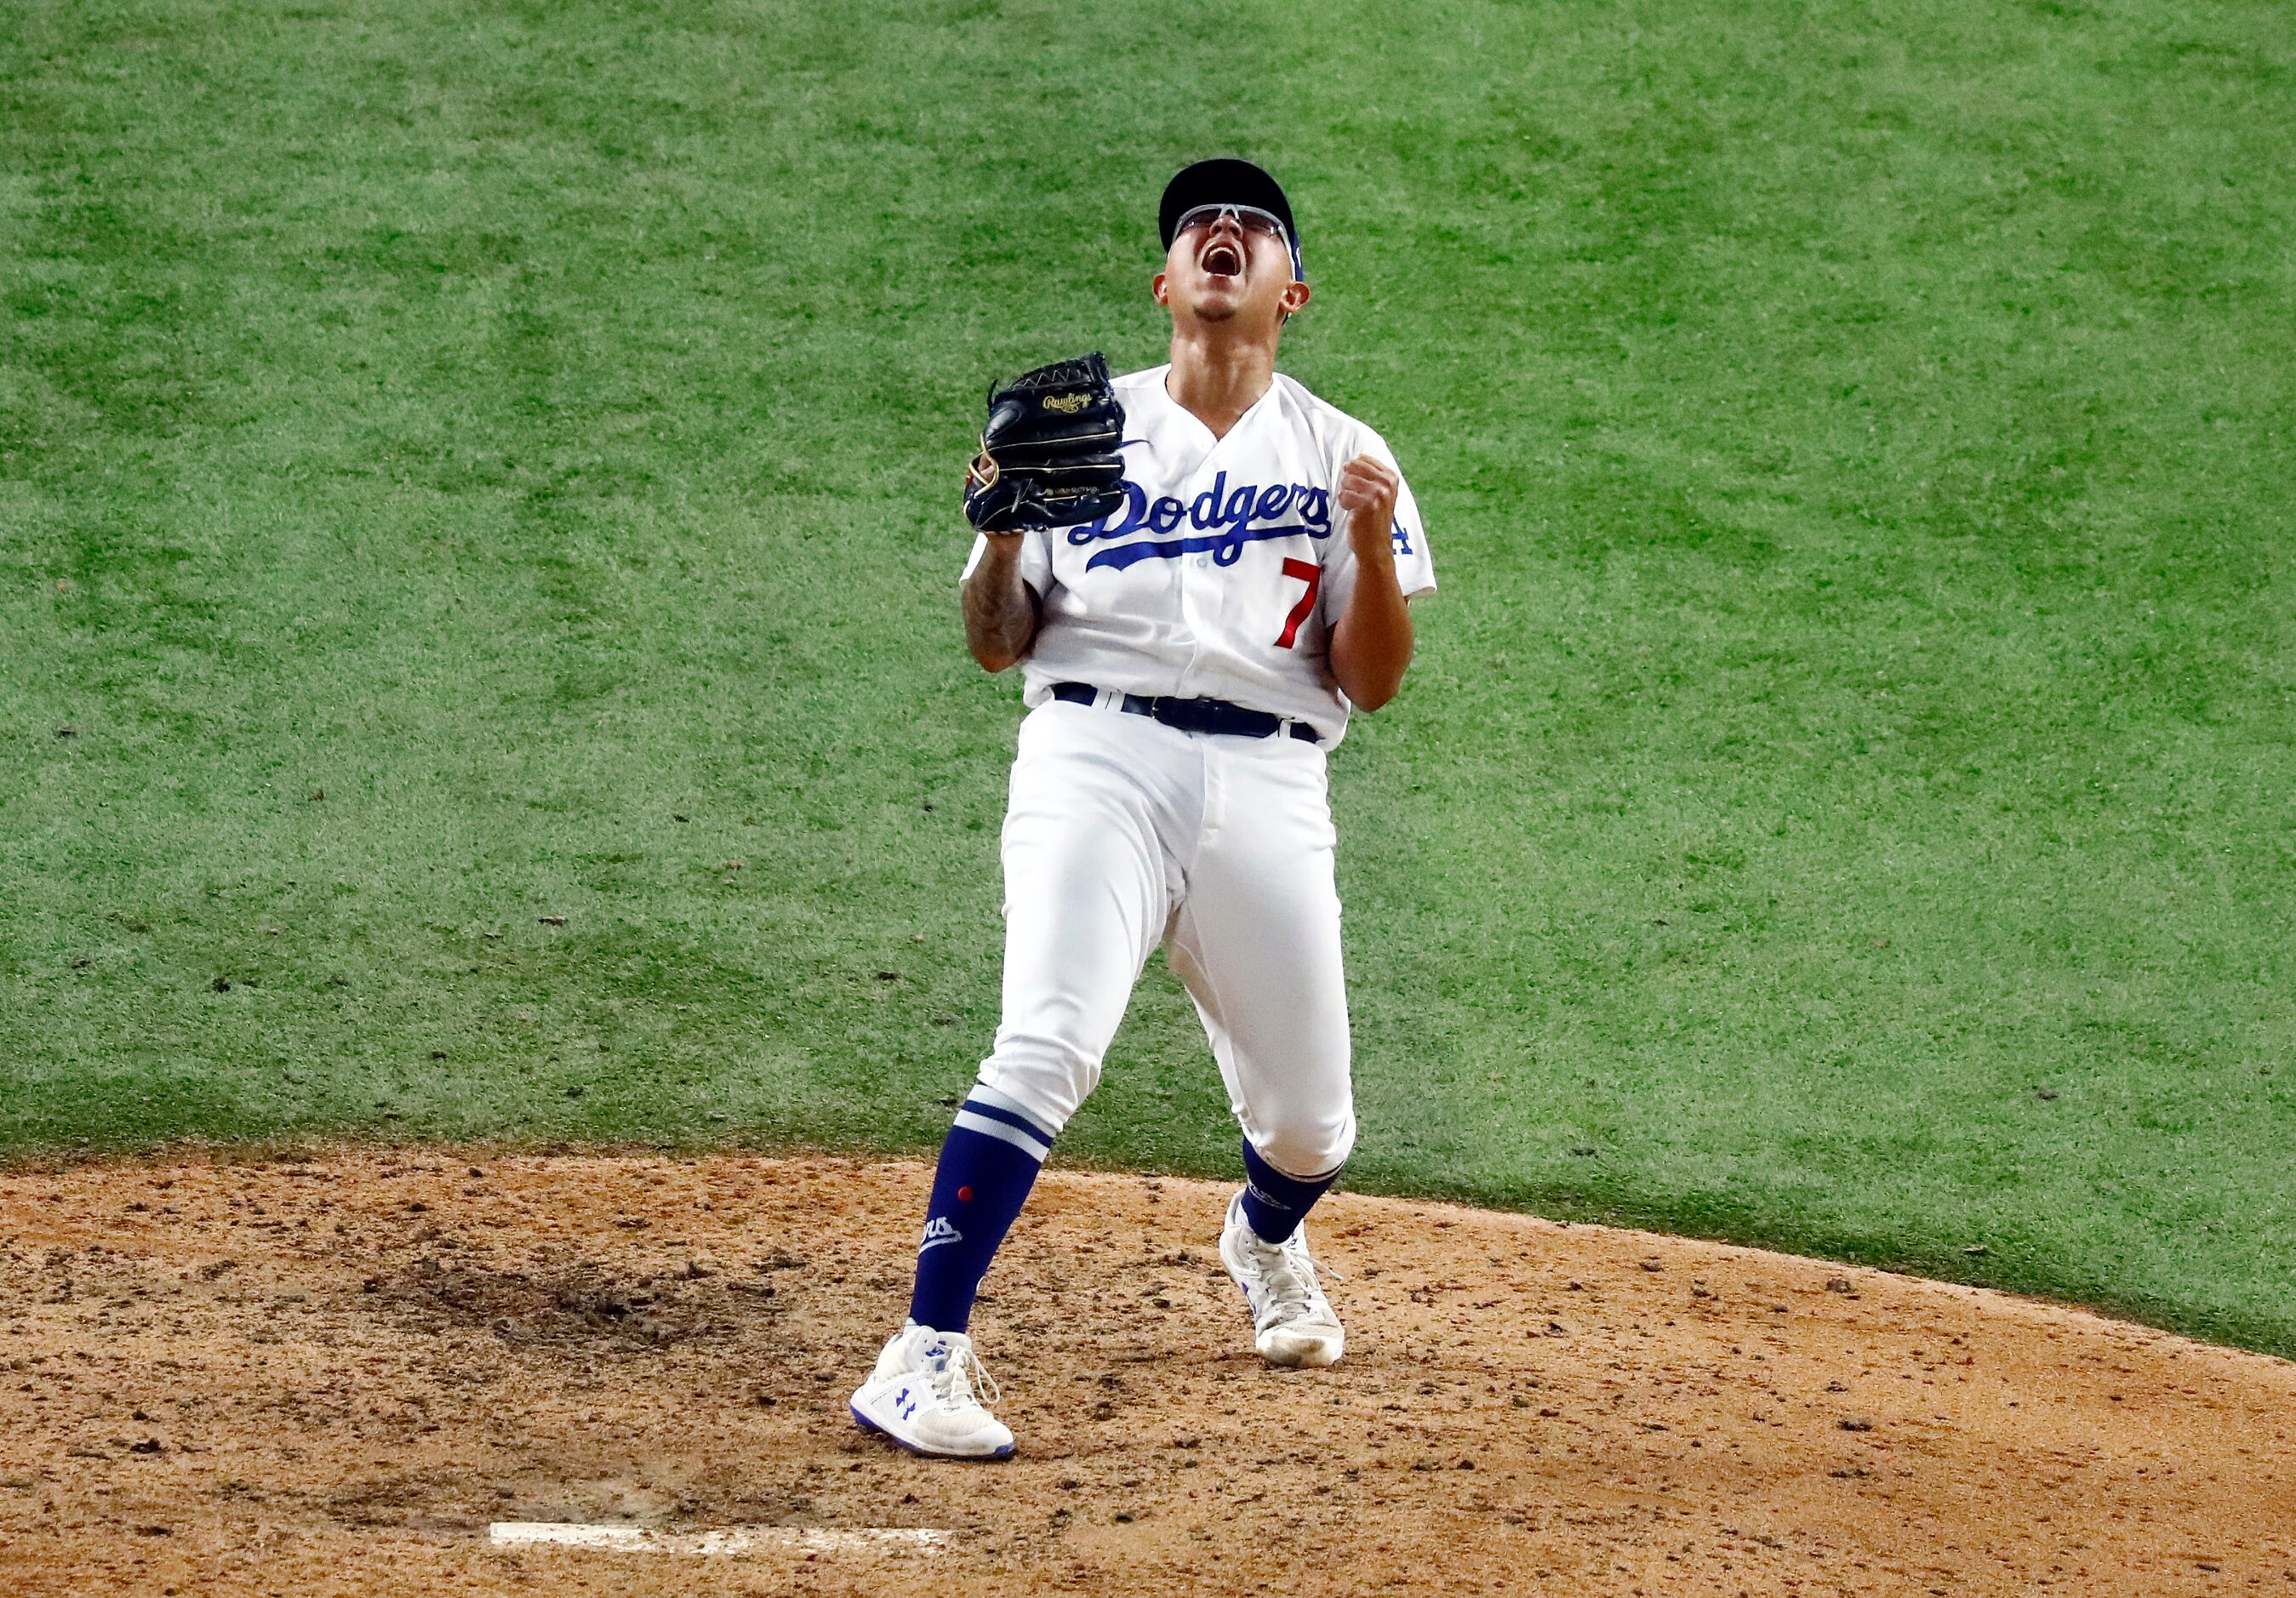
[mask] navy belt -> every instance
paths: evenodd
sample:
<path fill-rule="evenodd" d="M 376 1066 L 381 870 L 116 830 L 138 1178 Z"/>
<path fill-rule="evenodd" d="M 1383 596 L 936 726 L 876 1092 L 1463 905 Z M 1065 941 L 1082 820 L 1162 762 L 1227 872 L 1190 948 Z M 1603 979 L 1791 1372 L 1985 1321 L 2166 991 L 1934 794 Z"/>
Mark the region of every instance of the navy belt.
<path fill-rule="evenodd" d="M 1217 699 L 1189 699 L 1144 696 L 1124 692 L 1118 707 L 1127 713 L 1145 716 L 1182 731 L 1265 739 L 1285 728 L 1287 719 Z M 1054 684 L 1050 692 L 1056 701 L 1089 706 L 1097 703 L 1101 691 L 1088 684 L 1070 682 Z M 1316 732 L 1303 722 L 1291 720 L 1289 736 L 1314 744 L 1321 742 Z"/>

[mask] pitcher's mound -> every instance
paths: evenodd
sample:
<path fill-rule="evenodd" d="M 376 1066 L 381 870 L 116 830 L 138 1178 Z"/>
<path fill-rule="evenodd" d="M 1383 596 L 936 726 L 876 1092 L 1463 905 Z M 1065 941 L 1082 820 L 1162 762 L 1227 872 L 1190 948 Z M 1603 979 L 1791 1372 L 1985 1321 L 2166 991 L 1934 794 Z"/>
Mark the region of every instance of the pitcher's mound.
<path fill-rule="evenodd" d="M 270 1594 L 497 1592 L 1356 1594 L 1526 1593 L 2296 1592 L 2296 1366 L 2003 1296 L 1742 1250 L 1432 1205 L 1337 1195 L 1310 1226 L 1349 1337 L 1342 1365 L 1304 1374 L 1264 1369 L 1214 1247 L 1226 1191 L 1181 1180 L 1047 1173 L 998 1265 L 974 1328 L 1021 1452 L 1002 1466 L 920 1463 L 855 1430 L 844 1401 L 903 1311 L 925 1168 L 823 1160 L 537 1157 L 430 1152 L 0 1173 L 0 1591 Z M 663 1536 L 496 1547 L 487 1528 L 503 1520 L 640 1527 Z M 756 1528 L 947 1530 L 946 1540 L 751 1534 Z"/>

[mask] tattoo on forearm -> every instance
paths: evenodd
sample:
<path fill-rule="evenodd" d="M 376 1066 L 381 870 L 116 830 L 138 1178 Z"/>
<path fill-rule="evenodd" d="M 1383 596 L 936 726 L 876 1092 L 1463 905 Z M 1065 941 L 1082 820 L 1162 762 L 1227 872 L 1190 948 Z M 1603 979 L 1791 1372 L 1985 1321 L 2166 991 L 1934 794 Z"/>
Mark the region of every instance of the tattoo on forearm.
<path fill-rule="evenodd" d="M 968 637 L 976 655 L 1010 660 L 1024 653 L 1032 642 L 1039 622 L 1039 602 L 1032 589 L 1021 578 L 1016 565 L 1000 571 L 985 563 L 964 586 L 964 613 Z"/>

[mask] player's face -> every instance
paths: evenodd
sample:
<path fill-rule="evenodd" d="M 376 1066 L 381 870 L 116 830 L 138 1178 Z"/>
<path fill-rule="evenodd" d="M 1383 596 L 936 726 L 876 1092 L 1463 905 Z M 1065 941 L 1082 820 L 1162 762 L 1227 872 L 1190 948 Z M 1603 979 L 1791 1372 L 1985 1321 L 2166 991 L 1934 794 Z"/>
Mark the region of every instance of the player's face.
<path fill-rule="evenodd" d="M 1289 244 L 1275 218 L 1237 208 L 1209 209 L 1184 218 L 1168 254 L 1165 268 L 1154 280 L 1152 291 L 1180 319 L 1206 324 L 1240 323 L 1248 327 L 1279 329 L 1284 315 L 1307 302 L 1308 287 L 1294 277 Z"/>

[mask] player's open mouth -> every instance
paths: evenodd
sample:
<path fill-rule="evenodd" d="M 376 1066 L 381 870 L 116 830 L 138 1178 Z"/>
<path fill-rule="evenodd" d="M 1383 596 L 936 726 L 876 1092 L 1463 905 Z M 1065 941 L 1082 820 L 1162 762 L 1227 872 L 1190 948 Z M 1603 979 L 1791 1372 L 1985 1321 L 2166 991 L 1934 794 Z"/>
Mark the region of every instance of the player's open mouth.
<path fill-rule="evenodd" d="M 1224 240 L 1209 244 L 1200 258 L 1200 264 L 1203 271 L 1211 275 L 1235 275 L 1242 273 L 1244 263 L 1241 249 Z"/>

